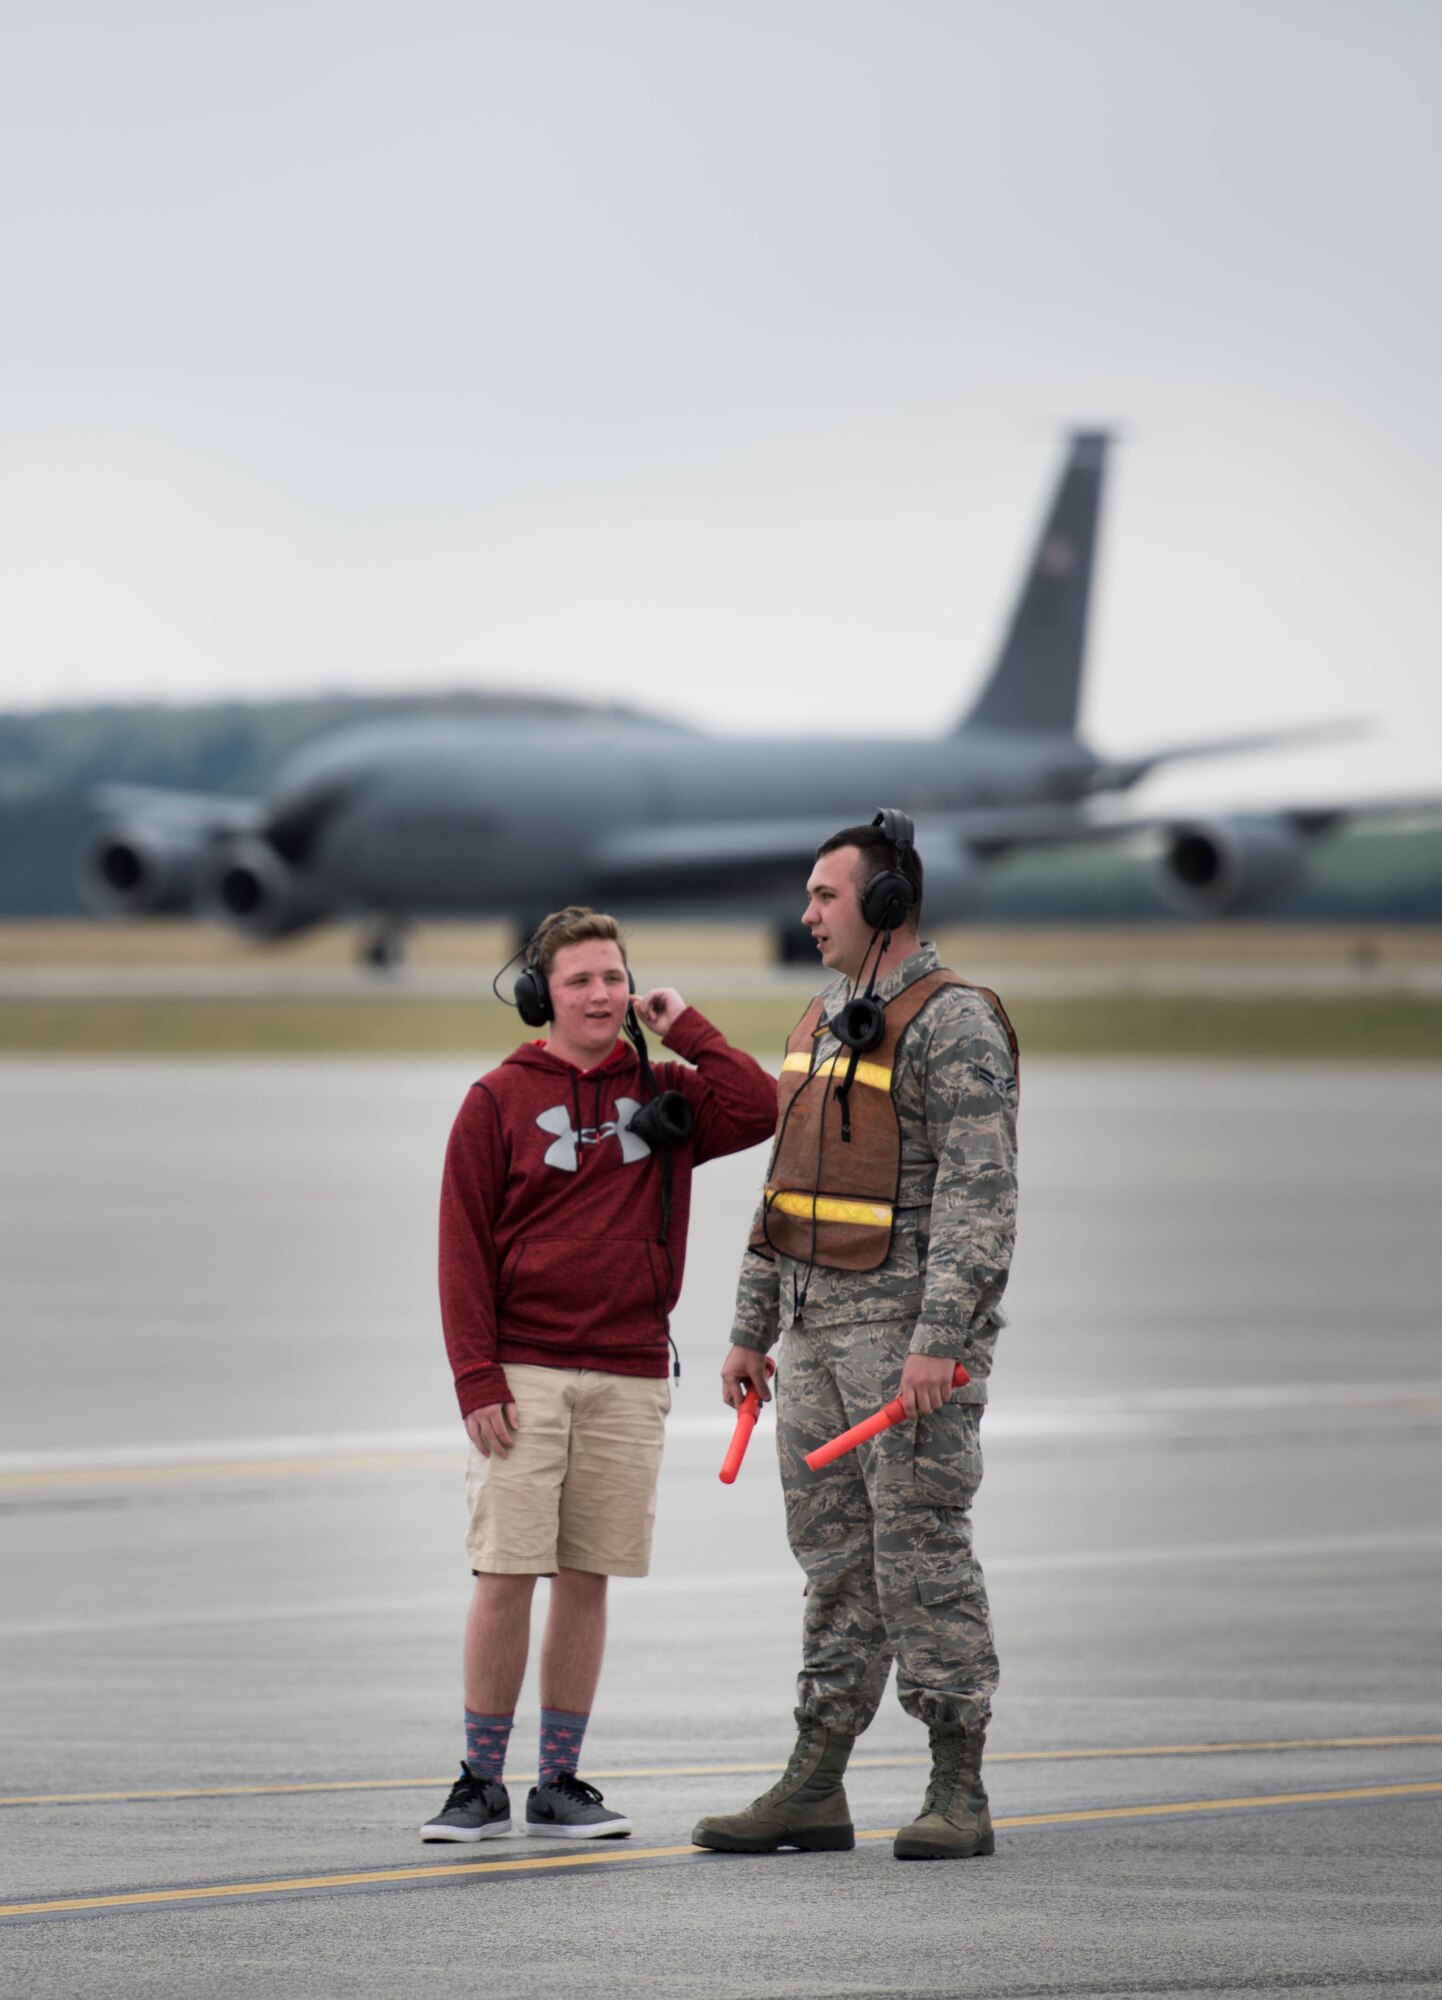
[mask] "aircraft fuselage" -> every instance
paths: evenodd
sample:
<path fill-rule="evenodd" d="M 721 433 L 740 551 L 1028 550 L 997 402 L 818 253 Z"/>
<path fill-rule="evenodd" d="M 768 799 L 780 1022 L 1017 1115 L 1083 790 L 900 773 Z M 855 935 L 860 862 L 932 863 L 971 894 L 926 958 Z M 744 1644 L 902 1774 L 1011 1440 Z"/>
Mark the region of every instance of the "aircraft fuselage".
<path fill-rule="evenodd" d="M 296 762 L 266 806 L 266 818 L 279 850 L 345 898 L 412 914 L 501 913 L 607 890 L 604 842 L 627 828 L 754 822 L 813 815 L 840 825 L 869 818 L 880 804 L 902 804 L 915 815 L 1086 797 L 1097 761 L 1075 738 L 1017 742 L 959 736 L 941 739 L 712 738 L 645 727 L 456 722 L 359 730 L 330 740 Z M 648 901 L 633 885 L 625 901 Z"/>

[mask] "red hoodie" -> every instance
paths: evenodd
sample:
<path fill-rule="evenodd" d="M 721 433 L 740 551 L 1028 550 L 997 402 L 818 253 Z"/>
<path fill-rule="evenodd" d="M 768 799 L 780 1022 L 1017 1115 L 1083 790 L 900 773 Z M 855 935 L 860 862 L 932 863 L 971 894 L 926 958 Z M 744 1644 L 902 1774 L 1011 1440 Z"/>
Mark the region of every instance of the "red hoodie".
<path fill-rule="evenodd" d="M 669 1257 L 661 1243 L 662 1161 L 627 1127 L 647 1095 L 635 1049 L 621 1040 L 599 1066 L 583 1072 L 535 1042 L 524 1045 L 472 1087 L 456 1119 L 447 1148 L 440 1211 L 440 1293 L 445 1336 L 462 1416 L 510 1397 L 502 1364 L 509 1361 L 659 1378 L 668 1372 L 667 1318 L 682 1287 L 693 1166 L 768 1140 L 776 1127 L 776 1083 L 751 1057 L 736 1049 L 694 1008 L 686 1007 L 665 1037 L 665 1046 L 695 1065 L 655 1063 L 655 1091 L 680 1090 L 695 1110 L 694 1136 L 674 1149 Z"/>

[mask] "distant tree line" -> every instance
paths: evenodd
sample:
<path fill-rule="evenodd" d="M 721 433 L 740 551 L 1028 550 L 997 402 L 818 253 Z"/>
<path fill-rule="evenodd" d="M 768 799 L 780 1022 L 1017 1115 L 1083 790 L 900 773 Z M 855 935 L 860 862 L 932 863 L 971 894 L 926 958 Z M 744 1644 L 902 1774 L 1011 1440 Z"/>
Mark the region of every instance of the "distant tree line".
<path fill-rule="evenodd" d="M 592 705 L 499 691 L 465 691 L 390 698 L 339 694 L 283 700 L 192 705 L 123 704 L 0 713 L 0 917 L 80 915 L 85 911 L 75 867 L 90 817 L 86 796 L 98 784 L 123 782 L 245 797 L 263 796 L 290 755 L 311 739 L 344 723 L 419 712 L 629 715 L 625 705 Z M 1442 828 L 1345 832 L 1318 842 L 1310 881 L 1267 916 L 1309 921 L 1442 922 Z M 1134 922 L 1169 918 L 1150 865 L 1138 855 L 1091 848 L 1018 855 L 987 870 L 978 915 L 987 922 Z"/>

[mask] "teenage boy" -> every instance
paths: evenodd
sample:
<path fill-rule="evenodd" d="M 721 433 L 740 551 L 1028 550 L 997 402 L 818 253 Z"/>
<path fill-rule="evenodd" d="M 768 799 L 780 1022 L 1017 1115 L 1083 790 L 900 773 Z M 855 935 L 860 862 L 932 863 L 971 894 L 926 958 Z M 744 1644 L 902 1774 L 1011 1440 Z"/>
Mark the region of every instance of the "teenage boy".
<path fill-rule="evenodd" d="M 470 1449 L 468 1550 L 475 1582 L 465 1641 L 465 1757 L 444 1807 L 420 1829 L 426 1840 L 477 1841 L 513 1832 L 503 1766 L 527 1659 L 535 1578 L 552 1579 L 541 1651 L 540 1772 L 526 1802 L 524 1831 L 567 1838 L 621 1837 L 632 1829 L 577 1772 L 604 1651 L 608 1578 L 647 1574 L 670 1388 L 669 1319 L 682 1285 L 693 1166 L 769 1139 L 776 1119 L 776 1083 L 670 988 L 632 997 L 624 944 L 614 918 L 573 906 L 546 919 L 530 943 L 523 981 L 546 1038 L 525 1044 L 472 1087 L 455 1122 L 446 1156 L 440 1214 L 440 1293 L 446 1342 Z M 631 1128 L 649 1100 L 671 1090 L 686 1101 L 691 1131 L 668 1146 Z M 631 1004 L 642 1023 L 685 1062 L 649 1065 L 620 1032 Z"/>

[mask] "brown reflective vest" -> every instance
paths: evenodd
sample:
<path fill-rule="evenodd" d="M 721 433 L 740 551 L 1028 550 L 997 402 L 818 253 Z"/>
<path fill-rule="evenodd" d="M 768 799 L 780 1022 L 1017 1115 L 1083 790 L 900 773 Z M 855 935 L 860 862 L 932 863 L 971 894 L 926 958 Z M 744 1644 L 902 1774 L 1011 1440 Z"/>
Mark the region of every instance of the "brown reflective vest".
<path fill-rule="evenodd" d="M 889 1254 L 901 1176 L 901 1128 L 894 1100 L 896 1065 L 902 1039 L 919 1013 L 941 989 L 958 985 L 979 993 L 996 1012 L 1006 1033 L 1014 1064 L 1020 1062 L 1015 1032 L 997 995 L 947 970 L 938 970 L 920 976 L 885 1004 L 885 1036 L 875 1049 L 859 1056 L 845 1047 L 814 1066 L 815 1042 L 823 1027 L 823 1000 L 816 998 L 789 1037 L 779 1085 L 777 1133 L 751 1249 L 827 1268 L 865 1272 L 880 1267 Z"/>

